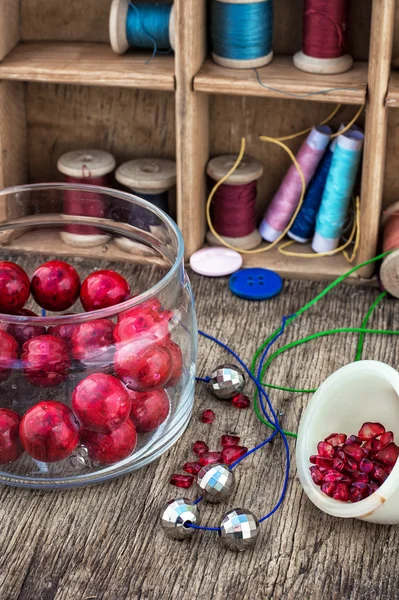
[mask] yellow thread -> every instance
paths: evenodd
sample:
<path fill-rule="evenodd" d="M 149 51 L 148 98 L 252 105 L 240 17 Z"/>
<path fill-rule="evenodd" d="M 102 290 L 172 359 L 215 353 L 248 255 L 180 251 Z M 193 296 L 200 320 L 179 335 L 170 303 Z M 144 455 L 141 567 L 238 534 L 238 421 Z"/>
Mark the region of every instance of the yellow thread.
<path fill-rule="evenodd" d="M 310 127 L 294 134 L 276 138 L 275 139 L 282 142 L 294 139 L 308 133 L 312 131 L 313 127 Z M 319 125 L 324 125 L 326 124 L 338 113 L 342 106 L 342 104 L 337 104 L 337 105 L 327 118 L 319 123 Z M 264 136 L 260 136 L 260 140 L 264 141 Z"/>
<path fill-rule="evenodd" d="M 361 114 L 365 106 L 366 105 L 362 105 L 357 112 L 353 118 L 344 128 L 337 132 L 333 134 L 332 133 L 331 139 L 332 139 L 341 135 L 348 131 L 355 123 Z"/>

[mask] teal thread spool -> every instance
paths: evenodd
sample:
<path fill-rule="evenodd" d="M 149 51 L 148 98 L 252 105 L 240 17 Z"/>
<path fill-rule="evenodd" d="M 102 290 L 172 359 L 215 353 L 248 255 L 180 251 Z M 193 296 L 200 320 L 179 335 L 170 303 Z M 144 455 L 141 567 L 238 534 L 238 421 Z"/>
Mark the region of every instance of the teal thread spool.
<path fill-rule="evenodd" d="M 153 50 L 154 54 L 158 51 L 174 50 L 175 30 L 174 7 L 171 3 L 152 2 L 148 0 L 113 0 L 110 11 L 109 26 L 109 31 L 111 46 L 115 53 L 124 54 L 130 47 Z"/>
<path fill-rule="evenodd" d="M 270 63 L 273 57 L 272 43 L 273 27 L 273 0 L 262 0 L 255 2 L 251 0 L 212 0 L 211 9 L 211 31 L 213 54 L 213 60 L 218 64 L 224 67 L 245 69 L 262 67 Z"/>

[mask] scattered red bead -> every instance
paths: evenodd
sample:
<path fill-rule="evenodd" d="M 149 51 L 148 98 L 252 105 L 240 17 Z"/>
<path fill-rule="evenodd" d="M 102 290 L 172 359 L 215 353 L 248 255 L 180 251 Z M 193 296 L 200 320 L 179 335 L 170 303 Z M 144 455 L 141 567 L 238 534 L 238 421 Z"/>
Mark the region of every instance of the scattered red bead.
<path fill-rule="evenodd" d="M 204 452 L 199 455 L 199 461 L 202 466 L 206 466 L 210 464 L 213 464 L 222 463 L 222 453 L 218 452 Z"/>
<path fill-rule="evenodd" d="M 137 439 L 137 435 L 135 427 L 131 419 L 127 419 L 119 428 L 110 433 L 106 434 L 95 432 L 88 430 L 84 430 L 82 434 L 82 443 L 87 447 L 89 458 L 95 462 L 102 464 L 114 464 L 128 457 L 133 451 L 136 445 Z"/>
<path fill-rule="evenodd" d="M 209 448 L 205 442 L 199 440 L 195 442 L 192 449 L 195 454 L 200 455 L 204 453 L 209 451 Z"/>
<path fill-rule="evenodd" d="M 175 486 L 180 488 L 189 489 L 192 485 L 194 481 L 194 476 L 191 475 L 173 474 L 170 479 L 170 483 Z"/>
<path fill-rule="evenodd" d="M 138 391 L 149 391 L 167 386 L 173 370 L 172 360 L 170 352 L 163 346 L 155 344 L 142 348 L 138 342 L 130 341 L 116 350 L 114 361 L 114 366 L 117 376 L 131 389 Z"/>
<path fill-rule="evenodd" d="M 221 444 L 223 448 L 236 446 L 238 445 L 240 441 L 240 437 L 239 436 L 229 435 L 222 435 L 221 438 Z"/>
<path fill-rule="evenodd" d="M 234 396 L 232 400 L 232 405 L 240 409 L 245 409 L 249 407 L 250 405 L 250 400 L 248 396 L 241 394 L 237 394 L 239 395 Z"/>
<path fill-rule="evenodd" d="M 183 470 L 191 474 L 192 475 L 196 476 L 202 468 L 202 466 L 200 462 L 186 462 L 183 466 Z"/>
<path fill-rule="evenodd" d="M 21 419 L 20 415 L 10 409 L 2 408 L 0 411 L 0 464 L 7 464 L 16 460 L 23 454 L 23 449 L 19 437 L 19 428 Z"/>
<path fill-rule="evenodd" d="M 5 313 L 12 313 L 23 308 L 29 297 L 30 293 L 30 281 L 28 276 L 24 270 L 18 265 L 14 263 L 5 261 L 0 261 L 0 312 Z"/>
<path fill-rule="evenodd" d="M 3 382 L 7 380 L 11 373 L 12 368 L 18 355 L 18 344 L 16 340 L 4 331 L 0 330 L 0 382 Z"/>
<path fill-rule="evenodd" d="M 204 411 L 203 412 L 201 416 L 201 420 L 203 423 L 212 424 L 215 419 L 215 414 L 212 410 L 208 409 Z"/>
<path fill-rule="evenodd" d="M 41 335 L 30 339 L 24 344 L 21 358 L 23 363 L 23 367 L 24 375 L 31 385 L 36 387 L 49 388 L 57 386 L 65 380 L 69 372 L 71 365 L 68 349 L 66 342 L 60 338 L 49 335 Z"/>
<path fill-rule="evenodd" d="M 110 270 L 102 270 L 90 274 L 82 283 L 80 294 L 81 303 L 85 311 L 92 311 L 116 305 L 127 300 L 130 295 L 130 288 L 128 283 L 121 275 L 114 271 Z"/>
<path fill-rule="evenodd" d="M 78 273 L 70 264 L 57 260 L 46 262 L 37 268 L 32 276 L 31 287 L 32 294 L 39 306 L 47 310 L 54 311 L 63 311 L 69 309 L 79 297 L 80 285 L 80 279 Z"/>
<path fill-rule="evenodd" d="M 232 447 L 225 447 L 222 452 L 222 460 L 223 464 L 230 465 L 248 452 L 248 448 L 241 446 L 234 446 Z"/>
<path fill-rule="evenodd" d="M 149 432 L 158 428 L 168 417 L 170 410 L 170 402 L 167 394 L 164 389 L 160 389 L 147 392 L 136 392 L 132 390 L 128 390 L 131 401 L 131 418 L 138 432 Z"/>

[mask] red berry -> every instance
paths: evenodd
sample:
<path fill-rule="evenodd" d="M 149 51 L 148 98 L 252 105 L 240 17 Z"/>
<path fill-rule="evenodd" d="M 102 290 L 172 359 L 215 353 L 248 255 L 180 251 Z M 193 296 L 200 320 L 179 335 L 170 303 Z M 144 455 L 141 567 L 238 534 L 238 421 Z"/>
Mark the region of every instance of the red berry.
<path fill-rule="evenodd" d="M 343 502 L 347 502 L 349 499 L 349 490 L 347 485 L 343 483 L 338 483 L 335 490 L 333 494 L 333 498 L 337 500 L 339 500 Z"/>
<path fill-rule="evenodd" d="M 240 437 L 239 436 L 229 435 L 222 435 L 221 438 L 221 444 L 223 448 L 236 446 L 238 445 L 240 441 Z"/>
<path fill-rule="evenodd" d="M 35 459 L 44 462 L 53 462 L 65 459 L 73 452 L 79 441 L 80 426 L 75 416 L 70 408 L 60 402 L 54 401 L 43 401 L 35 405 L 28 410 L 22 418 L 20 426 L 20 436 L 22 444 L 26 452 Z"/>
<path fill-rule="evenodd" d="M 81 302 L 85 311 L 89 311 L 96 310 L 116 305 L 127 300 L 130 295 L 130 287 L 126 280 L 116 272 L 111 270 L 102 270 L 90 274 L 83 282 L 81 287 L 80 296 Z"/>
<path fill-rule="evenodd" d="M 116 342 L 124 342 L 139 338 L 143 338 L 149 341 L 159 342 L 170 337 L 168 323 L 160 318 L 159 313 L 147 311 L 137 311 L 129 317 L 126 316 L 120 320 L 114 331 L 114 338 Z"/>
<path fill-rule="evenodd" d="M 330 444 L 327 442 L 319 442 L 317 447 L 318 453 L 319 456 L 323 456 L 332 458 L 334 455 L 334 447 Z"/>
<path fill-rule="evenodd" d="M 239 394 L 235 396 L 234 396 L 232 400 L 232 405 L 240 409 L 244 409 L 248 408 L 250 404 L 250 400 L 249 397 L 243 394 Z"/>
<path fill-rule="evenodd" d="M 167 384 L 167 387 L 172 387 L 177 385 L 182 375 L 183 369 L 183 360 L 182 353 L 180 347 L 176 343 L 171 340 L 167 340 L 164 346 L 170 353 L 172 360 L 172 372 Z"/>
<path fill-rule="evenodd" d="M 187 489 L 191 487 L 194 481 L 194 476 L 190 475 L 175 474 L 171 476 L 170 480 L 170 484 L 171 484 L 177 487 Z"/>
<path fill-rule="evenodd" d="M 30 283 L 29 278 L 23 269 L 18 265 L 14 263 L 5 261 L 0 261 L 0 312 L 7 313 L 14 312 L 21 309 L 24 306 L 28 299 L 30 294 Z"/>
<path fill-rule="evenodd" d="M 212 424 L 215 419 L 215 414 L 212 410 L 208 409 L 202 412 L 201 420 L 203 423 Z"/>
<path fill-rule="evenodd" d="M 20 347 L 28 340 L 33 337 L 46 334 L 46 327 L 41 325 L 25 324 L 23 323 L 19 324 L 0 322 L 0 328 L 17 340 Z M 12 314 L 27 317 L 38 317 L 38 315 L 32 311 L 27 309 L 21 309 Z"/>
<path fill-rule="evenodd" d="M 321 486 L 321 491 L 330 497 L 334 497 L 333 496 L 336 490 L 337 484 L 335 483 L 330 482 L 328 483 L 323 483 Z"/>
<path fill-rule="evenodd" d="M 0 464 L 6 464 L 17 460 L 23 452 L 23 449 L 19 437 L 19 428 L 21 419 L 20 415 L 13 411 L 2 407 L 0 410 Z"/>
<path fill-rule="evenodd" d="M 338 433 L 331 433 L 324 441 L 329 443 L 330 444 L 335 447 L 342 445 L 346 440 L 347 438 L 346 434 Z"/>
<path fill-rule="evenodd" d="M 80 420 L 84 428 L 101 433 L 110 433 L 122 425 L 129 416 L 131 407 L 131 401 L 128 393 L 125 387 L 117 378 L 107 374 L 99 373 L 95 373 L 87 377 L 80 382 L 75 389 L 72 396 L 72 408 Z"/>
<path fill-rule="evenodd" d="M 88 430 L 84 430 L 82 436 L 82 442 L 87 448 L 90 459 L 101 464 L 114 464 L 128 457 L 133 451 L 136 445 L 137 437 L 135 426 L 131 420 L 127 419 L 119 428 L 108 434 L 100 433 Z"/>
<path fill-rule="evenodd" d="M 24 343 L 22 357 L 24 375 L 31 385 L 38 387 L 48 388 L 56 386 L 63 382 L 66 378 L 69 372 L 71 365 L 69 357 L 67 344 L 60 338 L 49 335 L 41 335 L 30 339 Z"/>
<path fill-rule="evenodd" d="M 354 444 L 345 444 L 343 448 L 345 453 L 349 456 L 353 458 L 354 460 L 359 461 L 365 456 L 366 452 L 361 447 Z"/>
<path fill-rule="evenodd" d="M 219 452 L 205 452 L 199 455 L 199 461 L 202 466 L 206 466 L 210 464 L 213 464 L 222 463 L 222 454 Z"/>
<path fill-rule="evenodd" d="M 310 466 L 310 471 L 313 482 L 317 485 L 321 485 L 323 483 L 324 477 L 323 473 L 319 470 L 317 466 L 312 466 L 311 468 Z"/>
<path fill-rule="evenodd" d="M 124 345 L 119 347 L 115 353 L 114 362 L 115 371 L 118 377 L 121 378 L 128 387 L 136 391 L 150 391 L 156 389 L 165 387 L 167 385 L 172 373 L 172 361 L 170 352 L 163 346 L 155 344 L 142 348 L 136 342 L 129 342 Z"/>
<path fill-rule="evenodd" d="M 17 358 L 18 352 L 18 345 L 15 339 L 5 332 L 0 329 L 0 382 L 7 380 L 11 373 L 12 368 L 14 365 Z"/>
<path fill-rule="evenodd" d="M 202 468 L 202 467 L 201 463 L 197 462 L 186 462 L 183 466 L 183 470 L 195 476 L 197 475 Z"/>
<path fill-rule="evenodd" d="M 222 462 L 225 464 L 230 465 L 248 452 L 248 448 L 239 446 L 234 446 L 232 447 L 225 447 L 222 451 Z"/>
<path fill-rule="evenodd" d="M 391 442 L 386 446 L 379 451 L 375 456 L 376 460 L 385 465 L 393 465 L 395 464 L 399 454 L 399 447 L 395 443 Z"/>
<path fill-rule="evenodd" d="M 32 294 L 39 306 L 47 310 L 54 311 L 63 311 L 69 309 L 75 302 L 79 296 L 80 284 L 80 279 L 78 273 L 70 264 L 57 260 L 46 262 L 37 268 L 32 276 L 31 287 Z"/>
<path fill-rule="evenodd" d="M 394 436 L 392 431 L 388 431 L 381 435 L 380 439 L 381 449 L 388 445 L 390 443 L 394 441 Z"/>
<path fill-rule="evenodd" d="M 200 455 L 204 453 L 210 451 L 206 443 L 200 440 L 195 442 L 192 449 L 195 454 Z"/>
<path fill-rule="evenodd" d="M 136 392 L 132 390 L 127 390 L 131 399 L 131 418 L 138 432 L 149 432 L 159 427 L 168 417 L 170 410 L 170 403 L 169 398 L 164 389 L 159 389 L 148 392 Z"/>
<path fill-rule="evenodd" d="M 113 345 L 113 332 L 114 326 L 113 322 L 107 319 L 99 319 L 92 321 L 83 323 L 76 326 L 73 333 L 71 342 L 72 354 L 75 359 L 85 363 L 95 363 L 99 364 L 112 361 L 115 349 Z"/>
<path fill-rule="evenodd" d="M 366 441 L 372 439 L 385 433 L 385 429 L 380 423 L 366 422 L 362 426 L 358 433 L 358 437 L 363 441 Z"/>

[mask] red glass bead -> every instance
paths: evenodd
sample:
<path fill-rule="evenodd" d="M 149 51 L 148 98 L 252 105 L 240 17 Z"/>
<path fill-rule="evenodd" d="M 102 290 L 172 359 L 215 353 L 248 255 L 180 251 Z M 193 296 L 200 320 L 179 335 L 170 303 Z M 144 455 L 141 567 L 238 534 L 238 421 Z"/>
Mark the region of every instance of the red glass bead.
<path fill-rule="evenodd" d="M 19 428 L 21 419 L 20 415 L 13 411 L 2 407 L 0 410 L 0 464 L 6 464 L 16 460 L 23 454 L 23 449 L 19 437 Z"/>
<path fill-rule="evenodd" d="M 170 353 L 172 360 L 172 372 L 167 384 L 167 387 L 172 387 L 178 384 L 182 375 L 183 369 L 183 360 L 182 353 L 180 347 L 176 343 L 169 339 L 164 345 L 164 346 Z"/>
<path fill-rule="evenodd" d="M 160 388 L 163 388 L 167 385 L 172 373 L 172 360 L 170 352 L 163 346 L 158 344 L 154 344 L 140 349 L 140 343 L 136 343 L 131 341 L 117 348 L 114 359 L 114 366 L 117 376 L 131 389 L 138 391 L 149 391 Z"/>
<path fill-rule="evenodd" d="M 201 416 L 201 420 L 203 423 L 212 424 L 215 419 L 215 413 L 210 409 L 204 410 Z"/>
<path fill-rule="evenodd" d="M 140 311 L 136 309 L 134 313 L 121 319 L 115 328 L 114 333 L 114 338 L 116 342 L 124 342 L 140 338 L 155 342 L 165 340 L 170 336 L 168 324 L 166 321 L 161 319 L 159 313 L 144 310 Z"/>
<path fill-rule="evenodd" d="M 149 432 L 159 427 L 168 417 L 170 410 L 170 403 L 169 398 L 164 389 L 160 389 L 147 392 L 137 392 L 132 390 L 128 390 L 131 401 L 131 418 L 138 432 Z"/>
<path fill-rule="evenodd" d="M 121 275 L 114 271 L 110 270 L 100 270 L 89 275 L 82 283 L 80 294 L 81 303 L 85 311 L 92 311 L 116 305 L 127 300 L 130 295 L 130 288 L 128 283 Z"/>
<path fill-rule="evenodd" d="M 54 311 L 63 311 L 69 309 L 79 297 L 80 283 L 80 279 L 78 273 L 70 264 L 57 260 L 46 262 L 37 268 L 32 276 L 31 287 L 32 294 L 39 306 L 47 310 Z"/>
<path fill-rule="evenodd" d="M 11 373 L 12 368 L 18 355 L 18 344 L 16 340 L 7 333 L 1 330 L 0 331 L 0 382 L 7 380 Z"/>
<path fill-rule="evenodd" d="M 195 454 L 200 455 L 204 453 L 209 451 L 209 448 L 205 442 L 199 440 L 195 442 L 192 449 Z"/>
<path fill-rule="evenodd" d="M 122 425 L 129 416 L 131 407 L 131 401 L 128 392 L 122 382 L 112 375 L 101 373 L 95 373 L 82 380 L 75 389 L 72 396 L 72 407 L 82 424 L 83 428 L 102 433 L 110 433 Z"/>
<path fill-rule="evenodd" d="M 60 402 L 54 401 L 43 401 L 35 405 L 28 410 L 22 418 L 20 426 L 20 436 L 22 444 L 26 452 L 35 459 L 45 462 L 53 462 L 65 459 L 73 452 L 79 441 L 80 426 L 77 419 L 70 408 Z"/>
<path fill-rule="evenodd" d="M 191 475 L 173 474 L 170 479 L 170 483 L 175 486 L 180 488 L 189 489 L 192 485 L 194 481 L 194 476 Z"/>
<path fill-rule="evenodd" d="M 135 427 L 131 419 L 127 419 L 119 428 L 110 433 L 106 434 L 95 432 L 88 430 L 84 430 L 82 434 L 82 443 L 87 447 L 89 458 L 95 462 L 102 464 L 114 464 L 128 457 L 133 451 L 136 445 L 137 439 L 137 435 Z"/>
<path fill-rule="evenodd" d="M 101 364 L 101 362 L 112 361 L 115 349 L 113 343 L 114 343 L 113 334 L 114 326 L 113 322 L 107 319 L 99 319 L 92 321 L 83 323 L 76 326 L 72 335 L 71 344 L 72 354 L 75 359 L 85 363 L 93 362 Z"/>
<path fill-rule="evenodd" d="M 48 388 L 56 386 L 63 382 L 66 378 L 69 372 L 71 365 L 68 352 L 68 347 L 65 341 L 60 338 L 49 335 L 43 335 L 34 337 L 24 343 L 22 357 L 24 375 L 31 385 L 38 387 Z"/>
<path fill-rule="evenodd" d="M 250 400 L 248 396 L 241 394 L 237 394 L 239 395 L 234 396 L 232 400 L 232 405 L 240 409 L 245 409 L 249 407 L 250 405 Z"/>
<path fill-rule="evenodd" d="M 30 282 L 29 278 L 23 269 L 18 265 L 14 263 L 5 261 L 0 261 L 0 312 L 5 313 L 14 312 L 23 308 L 29 297 L 30 293 Z"/>
<path fill-rule="evenodd" d="M 223 448 L 236 446 L 238 445 L 240 441 L 240 437 L 239 436 L 231 435 L 222 435 L 221 438 L 221 444 Z"/>
<path fill-rule="evenodd" d="M 15 324 L 0 322 L 0 328 L 13 337 L 18 343 L 21 348 L 27 340 L 33 337 L 46 334 L 46 327 L 32 324 Z M 20 316 L 33 317 L 39 317 L 36 313 L 27 309 L 21 309 L 12 314 Z"/>
<path fill-rule="evenodd" d="M 225 447 L 222 452 L 222 462 L 225 464 L 230 465 L 248 452 L 248 448 L 239 446 L 234 446 L 232 447 Z"/>
<path fill-rule="evenodd" d="M 218 452 L 204 452 L 199 455 L 199 461 L 202 466 L 205 466 L 211 464 L 222 463 L 222 453 Z"/>
<path fill-rule="evenodd" d="M 183 466 L 183 470 L 195 476 L 197 475 L 202 468 L 202 466 L 200 462 L 186 462 Z"/>

